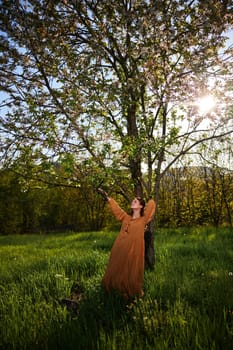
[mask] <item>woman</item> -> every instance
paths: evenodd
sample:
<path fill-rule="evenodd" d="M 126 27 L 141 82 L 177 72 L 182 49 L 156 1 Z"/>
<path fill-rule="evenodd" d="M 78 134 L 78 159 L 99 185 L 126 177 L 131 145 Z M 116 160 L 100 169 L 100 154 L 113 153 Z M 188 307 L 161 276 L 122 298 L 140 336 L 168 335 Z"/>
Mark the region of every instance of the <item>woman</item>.
<path fill-rule="evenodd" d="M 131 204 L 131 215 L 129 215 L 119 207 L 115 200 L 109 197 L 101 188 L 97 190 L 105 197 L 109 204 L 112 212 L 117 219 L 122 223 L 120 232 L 115 241 L 112 248 L 108 265 L 103 278 L 103 285 L 108 292 L 112 290 L 117 290 L 126 298 L 143 295 L 142 284 L 143 286 L 144 266 L 144 233 L 145 227 L 151 220 L 154 214 L 156 206 L 154 200 L 149 200 L 146 206 L 144 201 L 139 197 L 134 198 Z"/>

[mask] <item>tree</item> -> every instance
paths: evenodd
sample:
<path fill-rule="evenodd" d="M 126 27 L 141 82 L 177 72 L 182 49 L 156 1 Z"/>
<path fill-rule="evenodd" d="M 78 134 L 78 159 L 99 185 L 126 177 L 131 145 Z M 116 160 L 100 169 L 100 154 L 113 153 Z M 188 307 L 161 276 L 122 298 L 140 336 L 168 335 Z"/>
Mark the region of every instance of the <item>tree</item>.
<path fill-rule="evenodd" d="M 221 94 L 224 86 L 223 74 L 228 74 L 228 64 L 232 58 L 230 50 L 223 53 L 225 38 L 224 33 L 232 24 L 232 1 L 222 0 L 194 1 L 177 0 L 139 1 L 135 0 L 107 1 L 87 0 L 77 1 L 45 1 L 41 0 L 15 1 L 1 1 L 2 28 L 0 37 L 2 50 L 1 59 L 1 87 L 7 97 L 1 105 L 8 110 L 1 118 L 2 143 L 1 148 L 2 159 L 8 164 L 20 155 L 22 160 L 29 155 L 40 163 L 42 171 L 57 160 L 61 161 L 69 155 L 70 166 L 79 171 L 87 162 L 98 168 L 107 185 L 113 184 L 115 189 L 126 197 L 144 192 L 145 197 L 153 196 L 158 200 L 161 179 L 169 168 L 186 155 L 194 151 L 198 145 L 211 139 L 227 137 L 232 133 L 231 114 L 226 115 L 227 99 L 210 117 L 208 125 L 202 123 L 203 118 L 192 103 L 206 90 Z M 125 169 L 133 186 L 125 187 Z M 69 181 L 80 181 L 72 175 Z"/>
<path fill-rule="evenodd" d="M 214 140 L 202 146 L 199 153 L 200 159 L 200 163 L 202 163 L 204 171 L 204 175 L 202 175 L 207 193 L 207 200 L 206 205 L 210 214 L 210 219 L 216 226 L 220 223 L 227 223 L 232 227 L 232 160 L 233 150 L 231 145 L 226 147 L 224 140 L 220 138 L 219 140 Z M 220 147 L 215 147 L 216 142 L 220 143 Z"/>
<path fill-rule="evenodd" d="M 20 189 L 20 185 L 18 179 L 10 174 L 6 171 L 0 171 L 0 216 L 1 224 L 0 233 L 2 234 L 15 233 L 19 232 L 23 222 L 23 217 L 21 204 L 19 198 Z"/>

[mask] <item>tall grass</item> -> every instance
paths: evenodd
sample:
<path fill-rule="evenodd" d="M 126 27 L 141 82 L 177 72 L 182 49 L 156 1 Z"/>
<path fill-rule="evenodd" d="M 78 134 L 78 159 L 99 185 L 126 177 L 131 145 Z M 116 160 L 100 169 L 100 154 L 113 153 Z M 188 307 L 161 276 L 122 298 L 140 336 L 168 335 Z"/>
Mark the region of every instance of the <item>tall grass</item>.
<path fill-rule="evenodd" d="M 155 233 L 156 266 L 154 271 L 146 271 L 144 281 L 144 297 L 127 302 L 116 293 L 107 296 L 101 286 L 101 279 L 105 270 L 111 246 L 116 236 L 115 232 L 82 233 L 76 234 L 5 236 L 0 237 L 0 349 L 50 349 L 100 349 L 159 349 L 163 350 L 170 349 L 195 349 L 227 350 L 233 348 L 233 233 L 230 229 L 195 228 L 191 229 L 159 230 Z M 80 292 L 77 310 L 71 311 L 60 301 L 64 298 L 69 297 L 74 287 Z"/>

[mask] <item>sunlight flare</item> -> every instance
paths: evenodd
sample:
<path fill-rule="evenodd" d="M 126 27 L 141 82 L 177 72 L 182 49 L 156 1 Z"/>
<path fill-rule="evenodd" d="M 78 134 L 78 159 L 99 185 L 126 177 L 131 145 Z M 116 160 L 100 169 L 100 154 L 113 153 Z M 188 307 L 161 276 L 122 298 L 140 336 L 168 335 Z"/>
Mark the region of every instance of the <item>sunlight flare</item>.
<path fill-rule="evenodd" d="M 211 95 L 207 95 L 198 99 L 197 104 L 199 111 L 201 114 L 205 114 L 211 111 L 215 107 L 216 103 L 215 98 Z"/>

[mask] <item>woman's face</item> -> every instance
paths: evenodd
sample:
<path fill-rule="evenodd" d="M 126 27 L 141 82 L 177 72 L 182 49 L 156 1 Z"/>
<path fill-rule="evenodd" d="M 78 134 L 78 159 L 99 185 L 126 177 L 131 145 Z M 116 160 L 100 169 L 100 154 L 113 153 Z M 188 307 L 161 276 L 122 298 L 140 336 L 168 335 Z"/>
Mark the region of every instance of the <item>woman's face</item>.
<path fill-rule="evenodd" d="M 131 205 L 131 209 L 141 209 L 142 207 L 142 206 L 139 200 L 135 197 L 132 202 Z"/>

